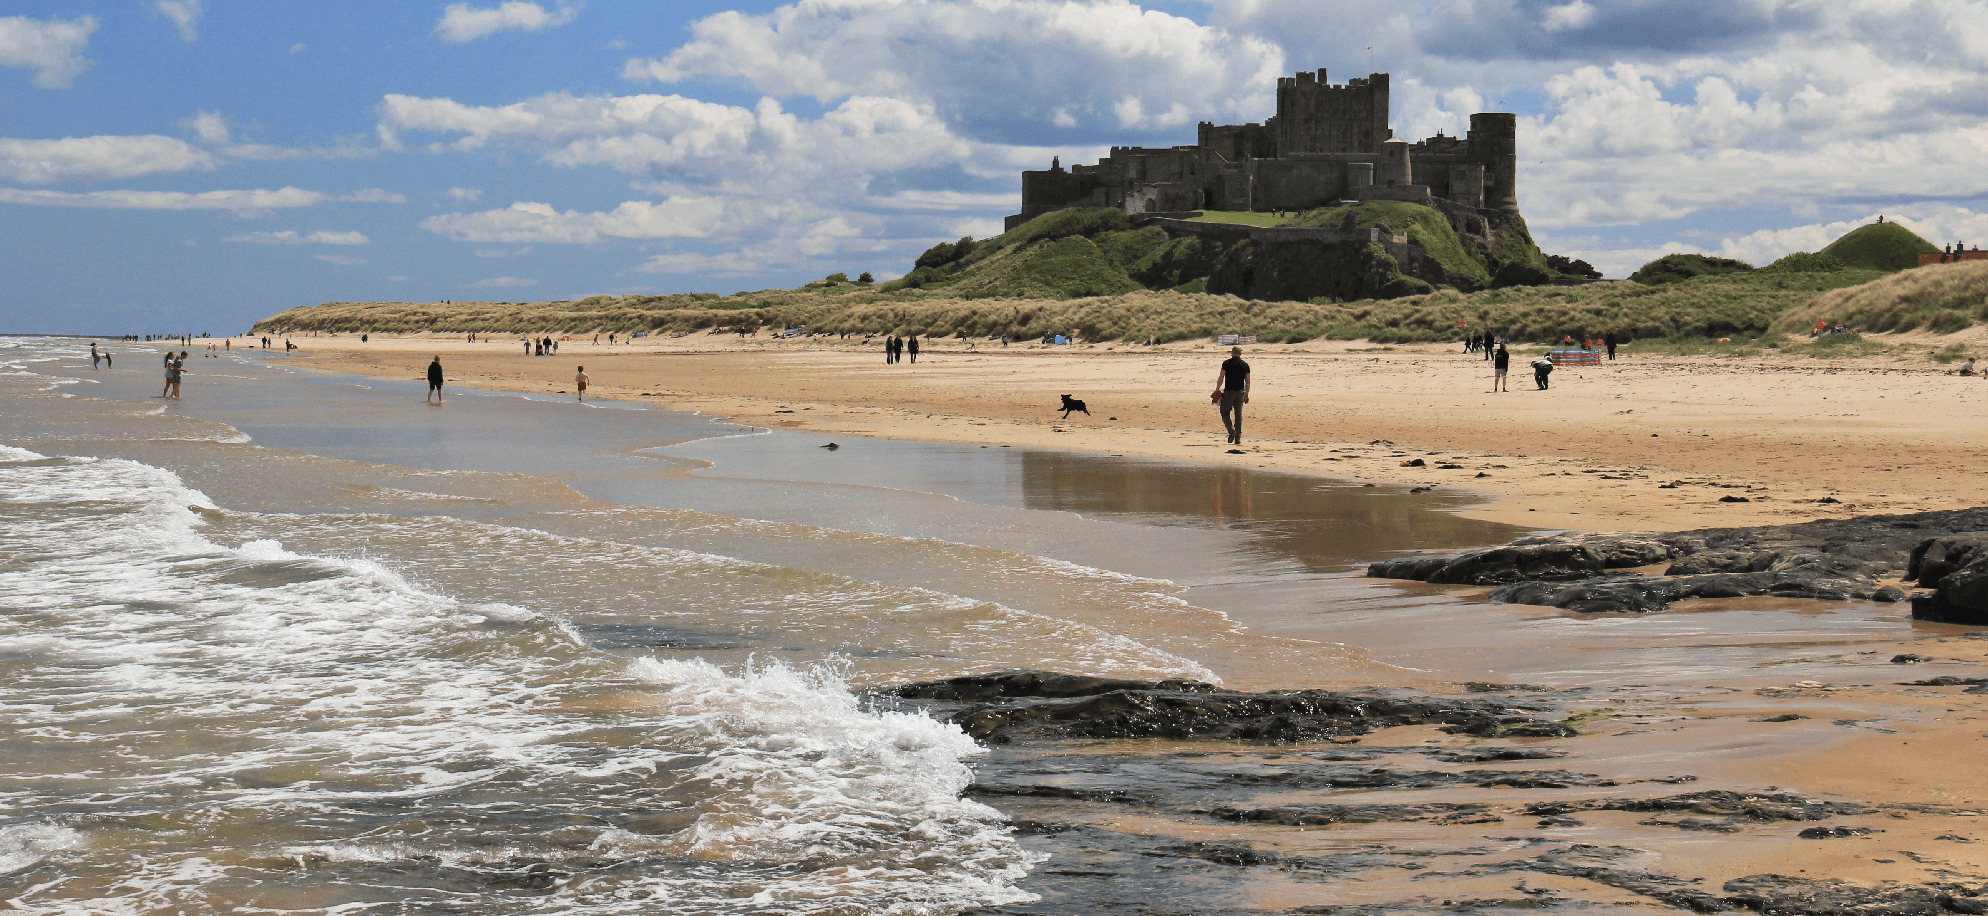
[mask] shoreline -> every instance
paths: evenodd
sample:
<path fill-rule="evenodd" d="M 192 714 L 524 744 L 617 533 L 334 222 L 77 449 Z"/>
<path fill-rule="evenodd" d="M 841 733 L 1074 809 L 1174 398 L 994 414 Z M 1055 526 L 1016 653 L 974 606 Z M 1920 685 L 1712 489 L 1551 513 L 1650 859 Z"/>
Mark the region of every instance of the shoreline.
<path fill-rule="evenodd" d="M 1515 369 L 1509 393 L 1490 394 L 1487 363 L 1450 345 L 1361 346 L 1345 342 L 1247 346 L 1257 376 L 1240 455 L 1227 454 L 1216 412 L 1205 401 L 1224 349 L 1208 345 L 965 348 L 951 339 L 927 346 L 919 363 L 884 366 L 877 343 L 696 336 L 614 345 L 569 340 L 557 357 L 525 357 L 517 339 L 481 341 L 425 336 L 302 338 L 295 354 L 261 350 L 274 362 L 382 378 L 421 380 L 429 357 L 441 355 L 451 385 L 539 393 L 571 392 L 573 367 L 587 364 L 594 396 L 824 434 L 1074 450 L 1270 469 L 1363 484 L 1437 488 L 1486 500 L 1455 511 L 1467 517 L 1549 530 L 1660 531 L 1789 523 L 1843 515 L 1926 511 L 1988 505 L 1988 487 L 1960 471 L 1988 457 L 1969 428 L 1988 405 L 1988 389 L 1925 366 L 1887 359 L 1735 361 L 1625 355 L 1613 366 L 1559 369 L 1550 391 L 1532 391 L 1530 373 Z M 1900 460 L 1902 443 L 1938 443 L 1938 462 Z M 1063 420 L 1055 403 L 1065 392 L 1089 403 L 1094 413 Z"/>

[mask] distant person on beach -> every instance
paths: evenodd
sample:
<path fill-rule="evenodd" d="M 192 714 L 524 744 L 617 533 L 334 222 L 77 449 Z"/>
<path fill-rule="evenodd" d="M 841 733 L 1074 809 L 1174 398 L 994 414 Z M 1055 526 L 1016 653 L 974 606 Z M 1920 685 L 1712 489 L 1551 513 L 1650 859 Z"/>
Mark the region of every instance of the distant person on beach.
<path fill-rule="evenodd" d="M 168 350 L 167 359 L 168 366 L 167 375 L 171 399 L 180 399 L 183 379 L 185 372 L 185 362 L 188 352 L 182 350 L 176 358 Z"/>
<path fill-rule="evenodd" d="M 575 382 L 579 401 L 584 401 L 584 396 L 590 380 L 582 365 L 577 368 Z"/>
<path fill-rule="evenodd" d="M 1487 329 L 1485 333 L 1485 340 L 1484 357 L 1487 361 L 1492 359 L 1492 346 L 1495 342 L 1495 334 L 1491 331 Z"/>
<path fill-rule="evenodd" d="M 907 340 L 907 347 L 909 356 L 909 360 L 912 364 L 916 363 L 919 352 L 919 344 L 917 336 L 913 335 Z"/>
<path fill-rule="evenodd" d="M 1975 365 L 1975 359 L 1970 357 L 1957 369 L 1957 374 L 1964 376 L 1972 376 L 1976 374 Z"/>
<path fill-rule="evenodd" d="M 1240 444 L 1242 425 L 1242 406 L 1248 403 L 1251 380 L 1251 371 L 1247 362 L 1242 359 L 1240 347 L 1232 347 L 1230 357 L 1221 364 L 1213 397 L 1218 404 L 1229 444 Z"/>
<path fill-rule="evenodd" d="M 1614 332 L 1610 332 L 1605 335 L 1604 342 L 1607 353 L 1607 358 L 1612 361 L 1616 359 L 1616 351 L 1618 342 Z"/>
<path fill-rule="evenodd" d="M 528 339 L 522 339 L 524 350 L 524 354 L 528 356 L 532 355 L 533 343 Z"/>
<path fill-rule="evenodd" d="M 437 354 L 427 368 L 427 377 L 429 389 L 428 398 L 423 399 L 425 403 L 429 398 L 438 404 L 442 403 L 442 389 L 444 381 L 443 370 Z"/>
<path fill-rule="evenodd" d="M 1500 344 L 1496 349 L 1493 359 L 1494 365 L 1494 385 L 1493 392 L 1508 391 L 1507 377 L 1509 368 L 1510 356 L 1508 349 Z"/>
<path fill-rule="evenodd" d="M 1550 355 L 1542 357 L 1531 364 L 1535 371 L 1535 379 L 1538 390 L 1547 390 L 1549 386 L 1549 377 L 1555 365 Z"/>
<path fill-rule="evenodd" d="M 101 356 L 97 344 L 93 342 L 91 345 L 90 352 L 93 369 L 99 368 L 99 364 L 101 360 Z"/>
<path fill-rule="evenodd" d="M 171 397 L 173 387 L 178 378 L 178 375 L 173 364 L 173 354 L 169 350 L 163 356 L 164 382 L 161 397 L 166 398 Z"/>

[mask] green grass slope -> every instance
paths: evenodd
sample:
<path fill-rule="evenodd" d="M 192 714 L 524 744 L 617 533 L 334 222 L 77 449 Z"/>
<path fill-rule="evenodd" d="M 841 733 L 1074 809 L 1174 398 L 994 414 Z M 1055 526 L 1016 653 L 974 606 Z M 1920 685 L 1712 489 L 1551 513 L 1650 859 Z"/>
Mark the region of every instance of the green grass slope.
<path fill-rule="evenodd" d="M 1775 329 L 1790 334 L 1807 334 L 1820 319 L 1872 332 L 1927 330 L 1948 334 L 1988 321 L 1988 261 L 1971 261 L 1896 272 L 1858 285 L 1823 293 L 1801 307 L 1791 309 L 1774 324 Z"/>
<path fill-rule="evenodd" d="M 1488 286 L 1503 260 L 1513 260 L 1510 256 L 1502 258 L 1459 236 L 1442 213 L 1430 207 L 1407 202 L 1375 200 L 1309 211 L 1290 221 L 1290 225 L 1300 227 L 1340 227 L 1351 214 L 1355 226 L 1367 228 L 1385 225 L 1397 231 L 1405 230 L 1411 243 L 1420 247 L 1443 267 L 1444 271 L 1470 287 Z M 1545 261 L 1526 234 L 1522 247 L 1529 247 L 1543 271 Z"/>
<path fill-rule="evenodd" d="M 1878 223 L 1862 226 L 1844 235 L 1824 248 L 1821 253 L 1832 256 L 1850 266 L 1870 269 L 1892 271 L 1917 268 L 1919 254 L 1938 254 L 1941 250 L 1910 230 L 1896 223 Z"/>

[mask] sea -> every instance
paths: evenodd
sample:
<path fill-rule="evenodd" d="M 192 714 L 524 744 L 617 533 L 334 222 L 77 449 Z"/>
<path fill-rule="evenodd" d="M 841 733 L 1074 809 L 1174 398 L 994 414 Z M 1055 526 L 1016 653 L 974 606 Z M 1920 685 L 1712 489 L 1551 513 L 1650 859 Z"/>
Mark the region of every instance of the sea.
<path fill-rule="evenodd" d="M 160 345 L 112 342 L 116 368 L 92 368 L 87 338 L 0 337 L 0 909 L 37 914 L 948 914 L 1033 903 L 1049 851 L 1026 842 L 1006 815 L 969 793 L 986 750 L 947 721 L 881 693 L 893 685 L 995 671 L 1047 670 L 1136 679 L 1188 678 L 1244 689 L 1644 675 L 1691 678 L 1759 645 L 1655 647 L 1663 627 L 1704 630 L 1687 615 L 1635 629 L 1584 624 L 1552 610 L 1506 611 L 1432 587 L 1362 579 L 1365 563 L 1399 554 L 1499 543 L 1528 532 L 1459 516 L 1468 493 L 1416 493 L 1229 463 L 1183 464 L 1088 451 L 929 442 L 825 437 L 625 402 L 449 387 L 445 405 L 425 403 L 425 385 L 294 368 L 281 353 L 192 346 L 182 399 L 161 398 Z M 1804 621 L 1801 643 L 1873 625 L 1856 614 Z"/>

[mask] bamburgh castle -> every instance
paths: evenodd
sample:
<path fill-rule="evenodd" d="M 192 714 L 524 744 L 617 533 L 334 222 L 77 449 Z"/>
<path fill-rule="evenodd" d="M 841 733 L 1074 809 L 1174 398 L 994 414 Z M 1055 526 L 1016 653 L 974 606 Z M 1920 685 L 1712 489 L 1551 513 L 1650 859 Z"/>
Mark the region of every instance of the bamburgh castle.
<path fill-rule="evenodd" d="M 1278 80 L 1276 115 L 1263 123 L 1218 126 L 1202 121 L 1196 145 L 1165 148 L 1116 147 L 1097 165 L 1023 172 L 1022 213 L 1006 218 L 1010 229 L 1046 212 L 1073 207 L 1112 207 L 1135 213 L 1211 210 L 1236 211 L 1307 210 L 1346 200 L 1387 199 L 1429 203 L 1438 198 L 1472 208 L 1516 213 L 1516 116 L 1508 113 L 1473 113 L 1466 138 L 1438 136 L 1413 144 L 1394 138 L 1389 123 L 1389 75 L 1382 72 L 1333 86 L 1321 69 Z"/>

